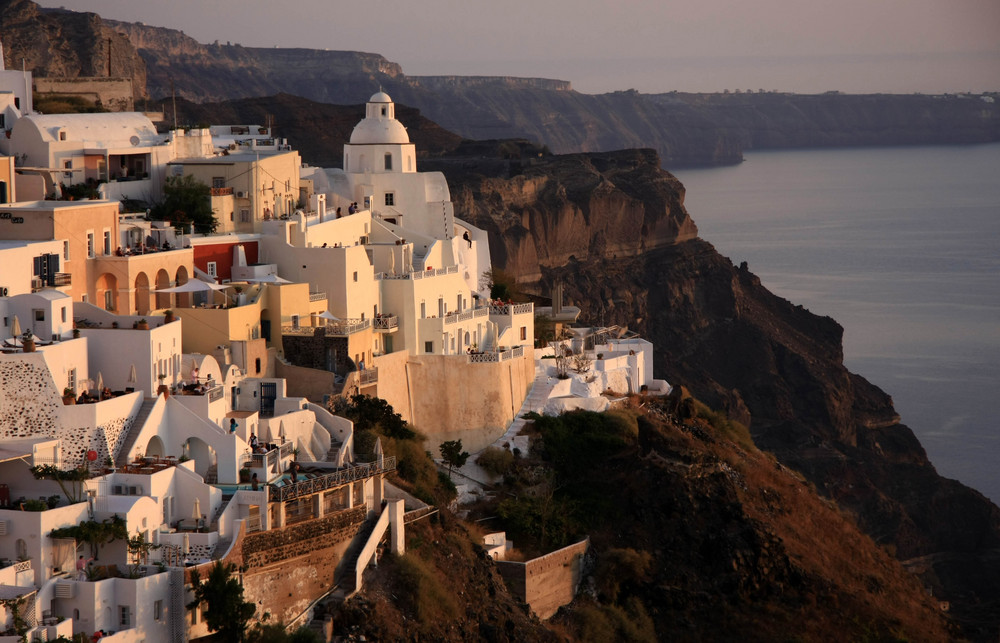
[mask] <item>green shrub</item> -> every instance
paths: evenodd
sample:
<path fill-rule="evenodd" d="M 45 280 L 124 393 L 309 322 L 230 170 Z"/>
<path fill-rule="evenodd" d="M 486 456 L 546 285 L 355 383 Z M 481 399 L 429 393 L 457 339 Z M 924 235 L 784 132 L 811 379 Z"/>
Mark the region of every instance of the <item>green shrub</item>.
<path fill-rule="evenodd" d="M 489 446 L 477 456 L 476 463 L 482 468 L 494 475 L 504 475 L 514 463 L 514 456 L 510 450 L 492 446 Z"/>

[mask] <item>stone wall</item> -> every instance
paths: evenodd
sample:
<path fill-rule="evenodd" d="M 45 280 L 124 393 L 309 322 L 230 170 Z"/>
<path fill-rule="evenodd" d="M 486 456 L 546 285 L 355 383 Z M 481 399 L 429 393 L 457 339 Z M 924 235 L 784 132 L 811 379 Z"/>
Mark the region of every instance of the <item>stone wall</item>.
<path fill-rule="evenodd" d="M 350 355 L 347 337 L 327 336 L 324 329 L 318 328 L 313 336 L 293 335 L 282 335 L 282 344 L 286 360 L 295 365 L 321 370 L 327 370 L 326 357 L 328 349 L 332 349 L 335 357 L 334 370 L 342 374 L 349 372 L 354 367 L 349 363 Z"/>
<path fill-rule="evenodd" d="M 582 559 L 589 546 L 589 539 L 585 540 L 527 562 L 501 561 L 497 562 L 498 570 L 513 594 L 528 604 L 536 615 L 541 619 L 547 619 L 556 613 L 558 608 L 572 601 L 581 578 Z"/>
<path fill-rule="evenodd" d="M 47 94 L 70 96 L 78 96 L 112 112 L 127 112 L 134 111 L 133 92 L 133 86 L 131 78 L 104 78 L 98 77 L 50 78 L 34 77 L 33 82 L 36 102 Z"/>
<path fill-rule="evenodd" d="M 97 462 L 103 463 L 108 456 L 115 456 L 132 426 L 134 416 L 124 402 L 119 404 L 118 414 L 109 416 L 96 426 L 88 426 L 72 420 L 83 415 L 77 409 L 64 406 L 42 352 L 6 356 L 0 362 L 0 442 L 12 439 L 39 438 L 60 438 L 62 445 L 64 462 L 71 466 L 83 464 L 88 450 L 95 450 L 98 455 Z M 101 406 L 105 409 L 116 402 L 102 402 Z"/>
<path fill-rule="evenodd" d="M 341 386 L 336 385 L 334 373 L 320 369 L 303 367 L 286 363 L 281 360 L 275 360 L 276 369 L 275 376 L 286 380 L 286 394 L 290 397 L 305 397 L 315 404 L 323 405 L 324 396 L 340 393 Z"/>
<path fill-rule="evenodd" d="M 312 602 L 333 588 L 336 568 L 355 535 L 360 531 L 367 514 L 366 508 L 361 506 L 284 528 L 242 535 L 225 560 L 238 566 L 245 565 L 247 569 L 242 578 L 246 599 L 255 602 L 258 609 L 257 618 L 267 611 L 273 621 L 289 622 L 305 611 Z"/>

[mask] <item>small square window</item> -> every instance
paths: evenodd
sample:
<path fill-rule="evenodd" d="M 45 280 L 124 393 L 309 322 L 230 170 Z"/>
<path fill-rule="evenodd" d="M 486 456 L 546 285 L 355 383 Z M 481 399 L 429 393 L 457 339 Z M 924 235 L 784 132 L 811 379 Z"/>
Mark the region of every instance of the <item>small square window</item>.
<path fill-rule="evenodd" d="M 426 341 L 425 344 L 425 353 L 429 354 L 434 352 L 433 347 L 433 341 Z"/>
<path fill-rule="evenodd" d="M 394 193 L 388 191 L 385 195 L 385 206 L 395 206 L 394 197 Z"/>

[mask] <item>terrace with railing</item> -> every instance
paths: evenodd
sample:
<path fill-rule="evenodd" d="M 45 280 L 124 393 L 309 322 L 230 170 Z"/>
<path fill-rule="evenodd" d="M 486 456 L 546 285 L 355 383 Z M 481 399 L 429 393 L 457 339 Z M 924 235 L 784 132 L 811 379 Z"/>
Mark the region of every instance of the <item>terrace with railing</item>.
<path fill-rule="evenodd" d="M 524 357 L 524 347 L 518 346 L 506 351 L 487 352 L 479 353 L 475 352 L 468 354 L 469 363 L 493 363 L 505 361 L 516 358 Z"/>
<path fill-rule="evenodd" d="M 458 312 L 449 312 L 444 317 L 444 324 L 448 325 L 466 321 L 473 319 L 487 316 L 490 311 L 486 308 L 476 308 Z"/>
<path fill-rule="evenodd" d="M 491 302 L 489 304 L 489 313 L 492 314 L 501 315 L 528 314 L 533 313 L 533 303 L 528 303 L 516 304 L 510 303 L 506 304 Z"/>
<path fill-rule="evenodd" d="M 407 272 L 402 272 L 398 274 L 382 272 L 375 275 L 376 280 L 387 279 L 414 280 L 449 274 L 455 274 L 459 271 L 457 266 L 450 266 L 445 268 L 419 270 L 415 270 Z"/>
<path fill-rule="evenodd" d="M 398 326 L 398 317 L 394 315 L 377 315 L 373 322 L 373 326 L 376 331 L 388 331 L 395 330 Z"/>
<path fill-rule="evenodd" d="M 328 336 L 346 336 L 372 327 L 372 320 L 348 319 L 343 320 L 323 326 L 299 326 L 297 327 L 288 325 L 282 326 L 282 335 L 308 336 L 313 336 L 320 332 Z"/>
<path fill-rule="evenodd" d="M 394 456 L 384 458 L 381 462 L 365 463 L 353 465 L 328 474 L 311 477 L 292 484 L 278 486 L 272 485 L 268 487 L 268 501 L 273 502 L 285 502 L 324 491 L 395 470 L 396 466 L 396 460 Z"/>

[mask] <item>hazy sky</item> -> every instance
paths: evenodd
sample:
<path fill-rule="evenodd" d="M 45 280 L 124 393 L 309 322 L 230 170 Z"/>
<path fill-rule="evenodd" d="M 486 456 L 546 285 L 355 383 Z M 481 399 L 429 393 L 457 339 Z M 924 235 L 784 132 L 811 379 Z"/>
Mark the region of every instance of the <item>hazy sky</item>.
<path fill-rule="evenodd" d="M 217 40 L 259 47 L 305 47 L 376 52 L 401 65 L 407 75 L 447 74 L 537 76 L 570 80 L 577 91 L 596 93 L 633 88 L 643 92 L 766 89 L 812 93 L 821 91 L 924 93 L 1000 90 L 1000 0 L 686 0 L 619 0 L 615 2 L 591 0 L 357 0 L 353 2 L 326 0 L 41 0 L 43 6 L 98 12 L 103 17 L 179 29 L 204 44 Z"/>

